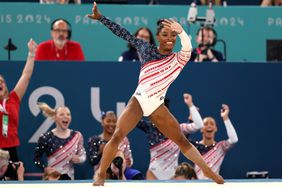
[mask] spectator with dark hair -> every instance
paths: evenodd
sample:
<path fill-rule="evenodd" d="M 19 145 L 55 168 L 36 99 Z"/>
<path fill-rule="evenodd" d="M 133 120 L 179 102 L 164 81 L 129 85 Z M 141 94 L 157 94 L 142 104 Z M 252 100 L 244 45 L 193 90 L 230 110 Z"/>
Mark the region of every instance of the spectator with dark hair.
<path fill-rule="evenodd" d="M 202 139 L 203 140 L 199 141 L 190 140 L 193 145 L 197 148 L 203 157 L 205 161 L 213 170 L 215 172 L 219 174 L 221 165 L 228 150 L 238 142 L 238 139 L 237 134 L 229 118 L 229 114 L 230 110 L 228 105 L 224 104 L 223 103 L 220 113 L 225 125 L 228 137 L 228 139 L 217 142 L 215 139 L 215 135 L 217 131 L 217 127 L 215 119 L 211 117 L 207 117 L 203 119 L 204 126 L 201 130 L 202 134 Z M 195 170 L 198 178 L 201 179 L 208 179 L 204 174 L 202 170 L 196 165 L 195 166 Z"/>
<path fill-rule="evenodd" d="M 148 42 L 152 45 L 155 45 L 155 42 L 154 37 L 150 29 L 145 27 L 141 27 L 135 32 L 134 36 L 139 39 L 143 39 L 143 40 Z M 128 42 L 128 46 L 129 50 L 122 53 L 118 60 L 119 62 L 126 61 L 139 61 L 139 57 L 136 48 L 134 47 L 129 43 Z"/>
<path fill-rule="evenodd" d="M 173 179 L 174 180 L 194 180 L 198 179 L 194 169 L 190 164 L 186 162 L 183 162 L 176 168 L 175 173 Z"/>
<path fill-rule="evenodd" d="M 213 28 L 209 27 L 202 27 L 204 28 L 200 28 L 197 32 L 196 41 L 198 45 L 197 48 L 193 49 L 191 57 L 191 61 L 200 62 L 216 62 L 223 61 L 224 59 L 222 53 L 214 49 L 214 47 L 216 43 L 217 38 L 217 34 L 215 30 Z"/>
<path fill-rule="evenodd" d="M 116 128 L 116 124 L 117 120 L 116 114 L 112 111 L 106 111 L 108 112 L 102 114 L 101 123 L 101 124 L 103 128 L 103 132 L 99 135 L 93 136 L 89 138 L 88 143 L 88 158 L 90 163 L 94 168 L 95 173 L 99 168 L 101 159 L 105 145 L 111 138 Z M 126 136 L 121 143 L 120 143 L 118 148 L 118 152 L 122 152 L 122 154 L 126 168 L 124 169 L 125 171 L 125 178 L 128 179 L 144 179 L 142 173 L 137 170 L 130 168 L 133 164 L 133 160 L 130 146 L 130 142 Z"/>

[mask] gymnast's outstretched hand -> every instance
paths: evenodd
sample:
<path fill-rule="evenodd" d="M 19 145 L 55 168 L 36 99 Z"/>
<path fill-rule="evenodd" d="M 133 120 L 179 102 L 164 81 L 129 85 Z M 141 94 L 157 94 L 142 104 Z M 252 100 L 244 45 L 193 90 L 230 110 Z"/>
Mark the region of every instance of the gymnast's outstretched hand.
<path fill-rule="evenodd" d="M 97 4 L 94 0 L 92 11 L 92 14 L 88 14 L 87 16 L 92 19 L 97 20 L 99 20 L 102 16 L 102 15 L 98 9 Z"/>

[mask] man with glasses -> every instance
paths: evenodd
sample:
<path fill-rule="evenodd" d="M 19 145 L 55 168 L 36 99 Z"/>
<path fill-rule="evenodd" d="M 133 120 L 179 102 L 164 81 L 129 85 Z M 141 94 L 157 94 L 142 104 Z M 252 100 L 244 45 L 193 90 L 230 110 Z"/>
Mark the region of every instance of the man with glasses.
<path fill-rule="evenodd" d="M 35 60 L 52 61 L 83 61 L 85 60 L 83 52 L 80 44 L 77 42 L 71 40 L 71 27 L 70 23 L 66 20 L 61 18 L 53 21 L 51 25 L 51 33 L 52 39 L 41 43 L 38 46 L 35 57 Z"/>

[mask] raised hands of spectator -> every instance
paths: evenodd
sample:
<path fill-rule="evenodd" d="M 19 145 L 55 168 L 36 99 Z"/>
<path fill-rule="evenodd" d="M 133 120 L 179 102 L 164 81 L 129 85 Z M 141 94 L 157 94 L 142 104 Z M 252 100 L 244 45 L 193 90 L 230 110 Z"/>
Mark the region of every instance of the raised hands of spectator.
<path fill-rule="evenodd" d="M 229 119 L 229 115 L 228 117 L 230 111 L 229 106 L 225 104 L 222 104 L 221 114 L 221 118 L 222 116 L 223 120 L 225 120 Z"/>
<path fill-rule="evenodd" d="M 37 45 L 31 38 L 27 44 L 29 51 L 27 60 L 21 76 L 14 89 L 14 90 L 17 94 L 20 99 L 21 100 L 25 93 L 28 85 L 30 81 L 33 72 L 34 66 L 34 58 L 37 47 Z"/>
<path fill-rule="evenodd" d="M 87 16 L 92 19 L 97 20 L 99 20 L 102 16 L 102 15 L 98 9 L 96 2 L 94 1 L 92 10 L 92 14 L 88 14 Z"/>
<path fill-rule="evenodd" d="M 212 52 L 210 48 L 207 50 L 207 55 L 208 59 L 209 59 L 213 62 L 218 62 L 218 61 Z"/>
<path fill-rule="evenodd" d="M 34 55 L 35 57 L 35 53 L 37 49 L 37 45 L 35 41 L 32 39 L 30 39 L 27 45 L 28 45 L 29 52 L 29 56 L 33 57 Z"/>
<path fill-rule="evenodd" d="M 24 175 L 25 169 L 23 163 L 24 162 L 19 161 L 18 164 L 19 165 L 17 169 L 17 173 L 18 179 L 19 181 L 23 181 L 24 179 Z"/>
<path fill-rule="evenodd" d="M 198 58 L 195 59 L 195 62 L 203 62 L 205 58 L 206 60 L 208 58 L 208 56 L 204 54 L 200 54 L 199 53 Z"/>
<path fill-rule="evenodd" d="M 187 104 L 189 107 L 193 106 L 192 95 L 191 95 L 188 93 L 184 93 L 183 95 L 185 104 Z"/>

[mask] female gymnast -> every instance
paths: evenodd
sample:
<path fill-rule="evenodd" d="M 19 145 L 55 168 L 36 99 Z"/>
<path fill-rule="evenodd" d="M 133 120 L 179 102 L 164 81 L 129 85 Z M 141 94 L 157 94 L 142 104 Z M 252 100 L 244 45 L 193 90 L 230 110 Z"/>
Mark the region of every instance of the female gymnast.
<path fill-rule="evenodd" d="M 179 23 L 171 19 L 165 19 L 158 22 L 158 25 L 156 37 L 159 43 L 158 47 L 150 45 L 149 43 L 141 39 L 137 39 L 124 28 L 108 19 L 99 12 L 96 2 L 93 3 L 92 13 L 87 16 L 92 19 L 98 20 L 116 35 L 126 40 L 136 48 L 139 54 L 141 65 L 141 69 L 139 77 L 139 82 L 136 90 L 118 120 L 116 129 L 111 139 L 105 146 L 99 169 L 95 176 L 93 184 L 95 186 L 103 185 L 106 177 L 106 171 L 111 163 L 117 151 L 119 144 L 123 139 L 137 124 L 143 116 L 149 116 L 149 118 L 158 128 L 163 134 L 177 144 L 184 155 L 200 167 L 208 178 L 209 177 L 218 183 L 224 183 L 224 179 L 219 175 L 213 172 L 206 164 L 197 149 L 188 141 L 179 128 L 179 124 L 175 118 L 163 104 L 168 88 L 178 76 L 190 58 L 192 48 L 190 39 Z M 172 52 L 178 35 L 182 46 L 181 51 L 177 52 Z"/>

